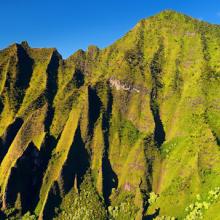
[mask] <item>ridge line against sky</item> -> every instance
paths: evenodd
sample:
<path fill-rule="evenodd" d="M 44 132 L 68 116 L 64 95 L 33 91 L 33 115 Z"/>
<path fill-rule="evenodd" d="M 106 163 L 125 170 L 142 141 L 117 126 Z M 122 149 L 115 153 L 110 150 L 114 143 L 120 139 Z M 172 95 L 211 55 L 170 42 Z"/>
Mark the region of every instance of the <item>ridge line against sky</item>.
<path fill-rule="evenodd" d="M 96 45 L 101 48 L 107 47 L 120 38 L 136 25 L 138 21 L 158 13 L 163 10 L 170 9 L 213 24 L 220 24 L 220 7 L 219 0 L 205 0 L 201 1 L 195 0 L 188 1 L 172 0 L 168 1 L 160 0 L 156 1 L 138 0 L 134 1 L 128 0 L 112 0 L 108 1 L 94 0 L 78 1 L 64 0 L 60 1 L 56 0 L 22 0 L 18 1 L 0 1 L 0 24 L 1 28 L 0 39 L 0 50 L 15 42 L 28 41 L 31 47 L 56 47 L 60 54 L 65 58 L 69 56 L 79 49 L 86 50 L 89 45 Z"/>

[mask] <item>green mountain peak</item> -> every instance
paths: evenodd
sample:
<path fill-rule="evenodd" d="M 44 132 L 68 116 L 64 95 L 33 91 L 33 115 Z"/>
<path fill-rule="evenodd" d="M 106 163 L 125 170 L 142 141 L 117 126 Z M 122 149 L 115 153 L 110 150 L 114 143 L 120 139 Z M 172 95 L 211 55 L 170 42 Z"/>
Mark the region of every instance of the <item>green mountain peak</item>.
<path fill-rule="evenodd" d="M 27 42 L 12 45 L 0 52 L 0 183 L 1 219 L 103 219 L 126 220 L 135 219 L 218 219 L 220 204 L 220 122 L 219 104 L 220 90 L 220 27 L 203 22 L 170 10 L 166 10 L 156 15 L 141 21 L 123 37 L 108 47 L 101 49 L 91 44 L 86 51 L 79 50 L 65 60 L 55 48 L 31 48 Z"/>

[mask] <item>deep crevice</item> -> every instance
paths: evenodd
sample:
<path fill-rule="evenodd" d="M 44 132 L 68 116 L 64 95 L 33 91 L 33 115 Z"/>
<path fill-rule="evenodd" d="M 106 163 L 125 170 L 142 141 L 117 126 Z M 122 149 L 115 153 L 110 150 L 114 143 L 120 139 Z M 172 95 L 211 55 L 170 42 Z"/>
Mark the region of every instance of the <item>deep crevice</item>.
<path fill-rule="evenodd" d="M 154 139 L 159 149 L 161 145 L 162 145 L 165 140 L 165 133 L 164 129 L 163 124 L 160 117 L 160 111 L 158 101 L 158 95 L 159 89 L 161 89 L 163 85 L 162 84 L 160 80 L 160 76 L 162 71 L 163 51 L 163 45 L 161 44 L 158 50 L 155 54 L 153 59 L 150 65 L 151 74 L 152 78 L 152 88 L 150 96 L 150 104 L 151 112 L 152 112 L 155 124 L 154 135 Z"/>
<path fill-rule="evenodd" d="M 18 49 L 17 53 L 18 59 L 18 66 L 19 70 L 17 76 L 16 75 L 15 87 L 19 87 L 21 90 L 25 90 L 29 85 L 30 80 L 32 75 L 33 69 L 34 60 L 31 58 L 30 57 L 24 48 L 20 45 L 18 45 Z"/>
<path fill-rule="evenodd" d="M 77 69 L 76 68 L 73 78 L 73 80 L 77 88 L 80 88 L 84 83 L 84 75 L 81 70 Z"/>
<path fill-rule="evenodd" d="M 54 183 L 50 190 L 48 197 L 43 213 L 43 219 L 46 220 L 50 220 L 54 218 L 56 214 L 56 206 L 57 208 L 60 204 L 62 200 L 60 195 L 60 191 L 59 186 L 57 182 L 54 182 Z"/>
<path fill-rule="evenodd" d="M 50 62 L 47 68 L 47 82 L 45 94 L 48 103 L 48 107 L 47 114 L 45 120 L 45 130 L 48 131 L 50 127 L 54 116 L 54 112 L 53 101 L 57 92 L 57 79 L 59 63 L 59 57 L 56 51 L 54 52 L 53 53 Z"/>
<path fill-rule="evenodd" d="M 74 136 L 72 145 L 71 145 L 67 160 L 63 168 L 61 177 L 62 179 L 62 188 L 63 192 L 61 193 L 59 186 L 57 182 L 55 182 L 50 191 L 46 205 L 44 209 L 44 219 L 52 219 L 56 214 L 56 213 L 55 209 L 59 207 L 62 201 L 62 193 L 67 194 L 72 189 L 75 184 L 77 185 L 77 189 L 79 190 L 84 177 L 88 169 L 90 164 L 89 161 L 89 155 L 85 147 L 85 145 L 81 136 L 80 123 L 77 128 Z M 76 183 L 74 182 L 77 181 Z"/>
<path fill-rule="evenodd" d="M 29 210 L 33 211 L 37 203 L 38 193 L 38 189 L 40 178 L 39 180 L 41 168 L 41 160 L 40 156 L 39 151 L 35 145 L 31 142 L 21 157 L 17 160 L 16 165 L 16 166 L 12 168 L 11 174 L 8 183 L 6 193 L 6 204 L 9 205 L 14 205 L 16 201 L 18 194 L 20 194 L 21 203 L 21 207 L 22 214 L 26 213 Z"/>
<path fill-rule="evenodd" d="M 95 89 L 91 87 L 88 87 L 88 92 L 89 106 L 89 110 L 88 114 L 89 118 L 88 129 L 88 135 L 91 137 L 93 134 L 94 127 L 97 120 L 99 118 L 102 105 L 102 103 L 100 99 L 97 94 Z"/>
<path fill-rule="evenodd" d="M 212 134 L 213 135 L 218 146 L 220 146 L 220 139 L 216 133 L 215 131 L 211 130 Z"/>
<path fill-rule="evenodd" d="M 84 75 L 82 71 L 78 69 L 75 69 L 75 71 L 71 80 L 68 82 L 63 90 L 63 92 L 67 94 L 74 91 L 74 89 L 78 88 L 76 89 L 78 89 L 82 86 L 84 85 Z"/>
<path fill-rule="evenodd" d="M 38 183 L 37 185 L 36 183 L 36 199 L 35 206 L 36 206 L 40 199 L 39 197 L 42 184 L 43 184 L 43 178 L 45 173 L 48 166 L 49 161 L 51 157 L 53 149 L 55 148 L 60 138 L 60 136 L 56 139 L 52 136 L 47 134 L 45 138 L 44 142 L 41 147 L 39 154 L 39 158 L 41 159 L 41 165 L 39 170 Z"/>
<path fill-rule="evenodd" d="M 118 186 L 118 178 L 115 172 L 113 171 L 110 160 L 109 159 L 109 138 L 110 120 L 112 111 L 113 97 L 110 89 L 108 85 L 109 90 L 108 91 L 108 102 L 106 111 L 103 113 L 102 126 L 103 133 L 104 139 L 104 147 L 102 160 L 102 164 L 103 184 L 103 195 L 106 206 L 110 206 L 110 202 L 109 198 L 111 194 L 113 188 L 117 188 Z"/>
<path fill-rule="evenodd" d="M 9 91 L 9 98 L 11 102 L 13 105 L 14 110 L 16 111 L 20 108 L 19 107 L 23 100 L 25 94 L 25 90 L 28 88 L 31 78 L 33 71 L 34 60 L 29 56 L 26 50 L 21 45 L 17 45 L 17 58 L 18 60 L 16 66 L 16 73 L 14 73 L 14 68 L 13 70 L 14 62 L 16 62 L 14 57 L 11 57 L 10 62 L 10 69 L 8 72 L 5 84 L 5 88 Z"/>
<path fill-rule="evenodd" d="M 4 105 L 2 97 L 0 95 L 0 114 L 1 114 L 4 108 Z"/>
<path fill-rule="evenodd" d="M 74 185 L 74 181 L 78 181 L 76 183 L 78 189 L 79 189 L 87 170 L 88 170 L 90 164 L 89 161 L 89 155 L 85 147 L 85 143 L 84 143 L 82 138 L 81 135 L 80 125 L 78 125 L 74 137 L 68 156 L 68 158 L 62 171 L 63 185 L 64 191 L 66 195 L 70 190 L 71 190 Z"/>
<path fill-rule="evenodd" d="M 139 185 L 142 194 L 143 202 L 143 209 L 142 216 L 144 216 L 149 206 L 150 205 L 148 201 L 149 197 L 149 192 L 152 192 L 153 178 L 153 166 L 155 158 L 154 153 L 153 153 L 155 149 L 155 142 L 153 134 L 150 134 L 144 138 L 144 153 L 146 162 L 145 177 L 146 185 L 141 183 L 140 186 Z M 152 216 L 154 216 L 153 214 Z"/>
<path fill-rule="evenodd" d="M 152 154 L 153 149 L 155 148 L 155 144 L 153 135 L 152 134 L 145 137 L 144 141 L 144 145 L 145 145 L 144 151 L 146 162 L 147 169 L 146 170 L 146 179 L 148 191 L 151 192 L 152 190 L 152 185 L 153 179 L 152 181 L 153 175 L 153 162 L 154 158 Z"/>

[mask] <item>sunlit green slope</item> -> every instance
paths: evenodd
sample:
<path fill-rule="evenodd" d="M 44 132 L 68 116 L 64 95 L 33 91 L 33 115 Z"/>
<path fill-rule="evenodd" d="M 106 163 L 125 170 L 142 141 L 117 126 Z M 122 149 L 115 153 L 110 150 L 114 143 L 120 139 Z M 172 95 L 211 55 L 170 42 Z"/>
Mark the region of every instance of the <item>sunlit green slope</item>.
<path fill-rule="evenodd" d="M 196 20 L 190 17 L 171 11 L 166 11 L 141 21 L 128 33 L 112 45 L 102 50 L 90 45 L 87 51 L 79 50 L 65 61 L 55 49 L 42 49 L 30 48 L 26 42 L 12 45 L 0 52 L 0 171 L 1 219 L 40 219 L 114 219 L 118 220 L 143 219 L 220 219 L 220 38 L 220 27 Z"/>

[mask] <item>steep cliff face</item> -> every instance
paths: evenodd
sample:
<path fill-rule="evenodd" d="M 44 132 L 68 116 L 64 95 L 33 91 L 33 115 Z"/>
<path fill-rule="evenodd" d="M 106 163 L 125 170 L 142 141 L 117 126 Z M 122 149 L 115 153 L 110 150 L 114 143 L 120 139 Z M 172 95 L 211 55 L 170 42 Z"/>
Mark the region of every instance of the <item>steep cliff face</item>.
<path fill-rule="evenodd" d="M 2 218 L 17 219 L 24 215 L 26 219 L 37 217 L 41 219 L 114 219 L 150 219 L 154 217 L 163 216 L 181 219 L 197 219 L 201 216 L 205 219 L 216 219 L 220 217 L 220 132 L 220 27 L 202 22 L 172 11 L 165 11 L 157 15 L 141 21 L 122 38 L 108 48 L 101 50 L 94 46 L 89 47 L 87 51 L 80 50 L 64 61 L 55 49 L 40 49 L 30 48 L 26 42 L 12 45 L 0 52 L 0 188 Z"/>

